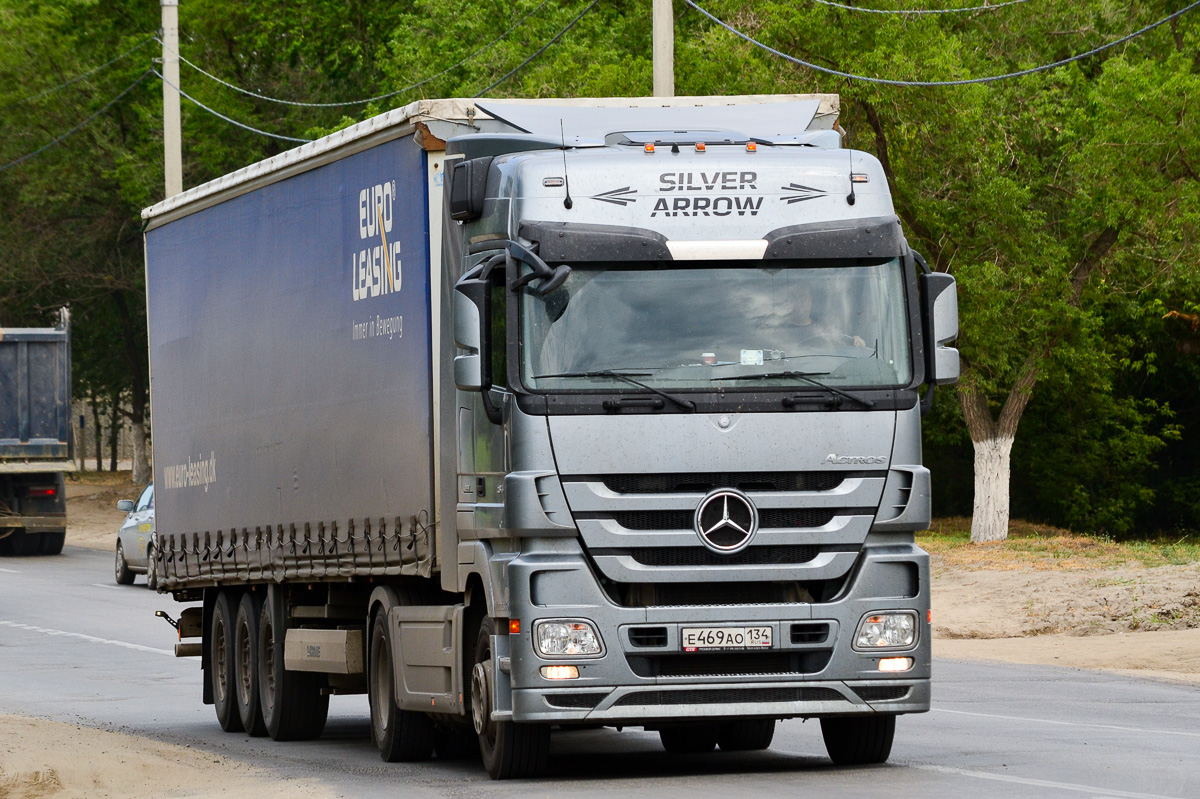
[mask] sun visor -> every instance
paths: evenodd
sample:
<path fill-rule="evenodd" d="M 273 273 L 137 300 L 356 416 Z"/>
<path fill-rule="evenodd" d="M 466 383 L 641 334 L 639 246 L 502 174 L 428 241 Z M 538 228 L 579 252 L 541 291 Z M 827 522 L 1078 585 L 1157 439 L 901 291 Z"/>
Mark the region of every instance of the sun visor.
<path fill-rule="evenodd" d="M 778 103 L 668 107 L 598 107 L 538 105 L 483 101 L 476 102 L 479 109 L 523 132 L 550 137 L 560 137 L 569 143 L 602 141 L 611 134 L 633 131 L 664 131 L 717 130 L 741 133 L 746 137 L 780 144 L 799 143 L 810 138 L 809 128 L 818 112 L 820 103 L 816 99 Z"/>

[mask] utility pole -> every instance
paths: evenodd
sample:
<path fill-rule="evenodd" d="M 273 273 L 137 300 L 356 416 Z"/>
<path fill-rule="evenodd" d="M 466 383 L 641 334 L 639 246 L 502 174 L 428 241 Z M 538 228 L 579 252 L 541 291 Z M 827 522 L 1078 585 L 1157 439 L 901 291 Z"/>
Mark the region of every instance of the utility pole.
<path fill-rule="evenodd" d="M 161 0 L 162 27 L 163 105 L 165 185 L 166 198 L 183 192 L 181 144 L 181 117 L 179 92 L 176 87 L 180 87 L 179 67 L 178 0 Z"/>
<path fill-rule="evenodd" d="M 653 0 L 653 94 L 657 97 L 671 97 L 675 96 L 674 81 L 674 24 L 672 0 Z"/>

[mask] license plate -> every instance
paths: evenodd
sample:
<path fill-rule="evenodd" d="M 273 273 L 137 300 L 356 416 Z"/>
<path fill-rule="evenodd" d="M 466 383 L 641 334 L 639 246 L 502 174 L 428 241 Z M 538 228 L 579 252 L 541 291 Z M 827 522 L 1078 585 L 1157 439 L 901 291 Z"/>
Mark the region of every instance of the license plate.
<path fill-rule="evenodd" d="M 704 627 L 682 628 L 681 633 L 682 645 L 685 652 L 772 648 L 772 628 L 768 626 L 750 626 L 748 627 Z"/>

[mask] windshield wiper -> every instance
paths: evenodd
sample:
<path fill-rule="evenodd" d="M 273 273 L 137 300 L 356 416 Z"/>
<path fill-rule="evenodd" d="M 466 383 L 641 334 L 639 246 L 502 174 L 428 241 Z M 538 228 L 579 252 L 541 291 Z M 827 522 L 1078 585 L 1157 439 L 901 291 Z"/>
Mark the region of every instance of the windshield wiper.
<path fill-rule="evenodd" d="M 684 410 L 695 411 L 696 407 L 695 403 L 689 400 L 684 400 L 653 387 L 633 378 L 638 377 L 652 376 L 652 372 L 623 372 L 612 370 L 598 370 L 535 375 L 533 379 L 554 378 L 608 377 L 620 380 L 649 391 L 668 400 Z"/>
<path fill-rule="evenodd" d="M 830 372 L 776 371 L 762 373 L 710 378 L 714 381 L 728 381 L 778 379 L 795 378 L 836 395 L 850 399 L 867 407 L 874 407 L 876 403 L 871 400 L 856 396 L 817 380 L 813 377 L 829 375 Z"/>

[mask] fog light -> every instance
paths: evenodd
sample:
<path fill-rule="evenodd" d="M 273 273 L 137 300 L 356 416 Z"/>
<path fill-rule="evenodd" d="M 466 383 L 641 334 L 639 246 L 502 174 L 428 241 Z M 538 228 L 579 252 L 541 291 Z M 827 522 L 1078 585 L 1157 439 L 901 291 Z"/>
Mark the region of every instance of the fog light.
<path fill-rule="evenodd" d="M 537 649 L 544 656 L 554 657 L 569 656 L 588 656 L 601 654 L 603 650 L 599 637 L 590 623 L 578 620 L 563 619 L 537 622 L 535 637 Z"/>
<path fill-rule="evenodd" d="M 884 658 L 879 661 L 878 670 L 882 672 L 896 672 L 905 671 L 911 668 L 913 664 L 913 659 L 908 657 L 893 657 L 891 658 Z"/>
<path fill-rule="evenodd" d="M 576 679 L 579 675 L 578 668 L 573 665 L 556 665 L 552 666 L 542 666 L 539 671 L 544 678 L 553 680 L 572 679 Z"/>
<path fill-rule="evenodd" d="M 915 616 L 910 612 L 876 613 L 864 617 L 859 626 L 854 645 L 856 649 L 905 648 L 913 645 L 916 635 Z"/>

